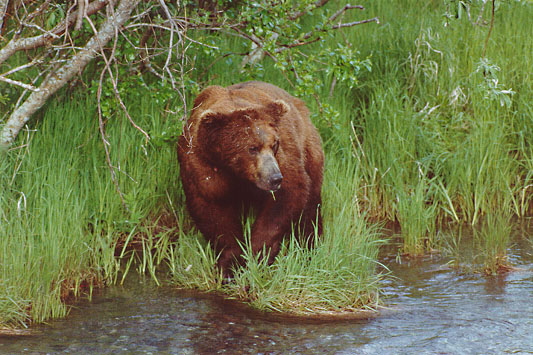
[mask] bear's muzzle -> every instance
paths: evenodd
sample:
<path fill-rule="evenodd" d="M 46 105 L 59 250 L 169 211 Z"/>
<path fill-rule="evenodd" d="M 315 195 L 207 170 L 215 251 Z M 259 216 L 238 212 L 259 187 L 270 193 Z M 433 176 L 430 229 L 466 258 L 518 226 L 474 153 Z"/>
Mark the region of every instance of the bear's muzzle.
<path fill-rule="evenodd" d="M 271 191 L 276 191 L 280 189 L 283 178 L 280 169 L 276 160 L 274 156 L 270 153 L 263 153 L 259 158 L 259 169 L 258 180 L 255 185 L 262 190 Z"/>

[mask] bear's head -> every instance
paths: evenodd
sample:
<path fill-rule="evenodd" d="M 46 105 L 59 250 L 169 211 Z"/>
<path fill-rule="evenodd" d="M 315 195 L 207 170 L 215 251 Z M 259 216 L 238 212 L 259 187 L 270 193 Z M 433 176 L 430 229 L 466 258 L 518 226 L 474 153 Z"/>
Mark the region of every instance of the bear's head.
<path fill-rule="evenodd" d="M 203 155 L 213 166 L 230 172 L 238 177 L 249 181 L 262 190 L 271 191 L 277 191 L 281 186 L 283 177 L 278 162 L 278 157 L 282 149 L 278 127 L 280 120 L 289 110 L 289 105 L 280 99 L 263 106 L 236 109 L 230 112 L 222 113 L 209 110 L 202 113 L 198 130 L 198 140 L 203 148 Z"/>

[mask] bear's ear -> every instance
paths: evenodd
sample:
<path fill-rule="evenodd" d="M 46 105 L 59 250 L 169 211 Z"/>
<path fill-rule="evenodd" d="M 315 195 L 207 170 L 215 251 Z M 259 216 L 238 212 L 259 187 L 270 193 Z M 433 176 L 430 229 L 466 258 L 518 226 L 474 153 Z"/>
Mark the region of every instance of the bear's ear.
<path fill-rule="evenodd" d="M 215 112 L 216 111 L 206 110 L 201 114 L 200 119 L 200 127 L 208 132 L 212 132 L 217 131 L 225 126 L 226 122 L 225 117 L 223 114 Z"/>
<path fill-rule="evenodd" d="M 285 101 L 281 100 L 276 100 L 266 105 L 266 109 L 267 113 L 271 115 L 275 120 L 276 123 L 278 123 L 279 119 L 283 116 L 290 111 L 290 107 Z"/>

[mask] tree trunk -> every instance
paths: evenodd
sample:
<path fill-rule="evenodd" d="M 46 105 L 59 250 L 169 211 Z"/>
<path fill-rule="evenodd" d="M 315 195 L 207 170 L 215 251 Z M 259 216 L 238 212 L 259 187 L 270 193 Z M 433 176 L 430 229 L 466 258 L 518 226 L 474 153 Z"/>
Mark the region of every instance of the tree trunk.
<path fill-rule="evenodd" d="M 81 73 L 85 67 L 97 54 L 114 36 L 118 28 L 122 27 L 125 22 L 129 19 L 132 11 L 138 4 L 141 0 L 122 0 L 112 14 L 108 17 L 99 30 L 87 43 L 85 47 L 68 61 L 65 65 L 55 72 L 49 73 L 40 86 L 37 91 L 32 92 L 23 104 L 16 108 L 5 124 L 0 134 L 0 148 L 6 149 L 10 147 L 20 131 L 36 111 L 43 106 L 47 99 L 63 86 L 78 73 Z"/>

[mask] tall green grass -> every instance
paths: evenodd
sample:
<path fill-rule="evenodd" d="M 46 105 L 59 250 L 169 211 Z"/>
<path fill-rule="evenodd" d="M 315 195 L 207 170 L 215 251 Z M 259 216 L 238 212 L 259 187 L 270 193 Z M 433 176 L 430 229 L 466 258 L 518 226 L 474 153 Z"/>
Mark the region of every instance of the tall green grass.
<path fill-rule="evenodd" d="M 357 37 L 365 41 L 349 37 L 356 43 L 362 55 L 373 54 L 373 70 L 354 93 L 355 129 L 358 144 L 355 148 L 363 163 L 362 174 L 366 185 L 368 209 L 373 216 L 399 222 L 404 240 L 404 251 L 410 254 L 420 254 L 428 247 L 438 247 L 435 231 L 451 223 L 468 224 L 475 228 L 486 225 L 495 218 L 505 224 L 512 222 L 508 215 L 531 216 L 531 152 L 533 127 L 531 97 L 533 64 L 531 60 L 533 28 L 529 25 L 533 10 L 530 2 L 503 2 L 496 13 L 495 25 L 488 43 L 486 58 L 482 59 L 483 46 L 488 32 L 488 26 L 473 26 L 466 18 L 452 19 L 444 26 L 445 5 L 437 2 L 425 2 L 420 12 L 420 2 L 410 1 L 399 3 L 373 1 L 366 4 L 368 12 L 381 17 L 383 25 L 378 28 L 368 26 L 358 28 Z M 485 233 L 480 249 L 490 248 L 495 233 Z M 500 243 L 498 254 L 505 255 L 506 243 Z M 490 6 L 486 7 L 485 18 L 490 18 Z"/>
<path fill-rule="evenodd" d="M 306 99 L 324 141 L 327 160 L 323 190 L 324 236 L 315 250 L 303 249 L 291 238 L 273 265 L 266 265 L 250 256 L 248 268 L 237 271 L 234 283 L 224 284 L 215 265 L 216 256 L 195 229 L 184 207 L 172 134 L 182 124 L 177 115 L 168 114 L 147 92 L 129 103 L 132 116 L 154 138 L 149 142 L 118 112 L 106 124 L 111 161 L 127 210 L 123 205 L 110 174 L 98 129 L 94 99 L 80 94 L 64 93 L 46 108 L 28 130 L 22 132 L 14 148 L 0 160 L 0 326 L 20 326 L 67 314 L 66 298 L 109 282 L 120 282 L 127 270 L 147 273 L 162 283 L 167 271 L 174 285 L 216 291 L 249 301 L 257 308 L 297 312 L 335 312 L 376 305 L 379 298 L 377 255 L 381 239 L 376 221 L 399 223 L 404 241 L 403 251 L 415 256 L 443 245 L 436 232 L 453 224 L 472 229 L 474 254 L 482 258 L 481 266 L 489 273 L 501 270 L 509 243 L 509 226 L 515 217 L 531 216 L 533 183 L 533 61 L 532 2 L 501 2 L 484 61 L 480 60 L 488 27 L 473 26 L 465 19 L 452 19 L 444 26 L 445 5 L 439 1 L 373 1 L 365 2 L 365 17 L 380 16 L 381 25 L 370 24 L 340 31 L 337 38 L 358 50 L 362 59 L 371 56 L 373 71 L 361 74 L 359 85 L 352 89 L 338 83 L 329 98 L 330 82 L 320 98 L 339 112 L 335 121 L 324 120 L 315 101 Z M 292 90 L 266 58 L 255 75 L 240 71 L 238 55 L 213 64 L 199 52 L 197 73 L 210 66 L 207 75 L 196 79 L 203 84 L 228 84 L 249 79 L 265 80 Z M 219 47 L 235 53 L 240 44 L 235 40 L 221 43 Z M 168 102 L 165 107 L 180 108 L 177 102 Z M 318 73 L 317 80 L 331 80 Z"/>
<path fill-rule="evenodd" d="M 152 148 L 143 146 L 144 142 L 128 125 L 117 122 L 110 133 L 113 159 L 122 191 L 125 195 L 129 211 L 124 209 L 112 182 L 95 121 L 95 105 L 93 100 L 75 95 L 68 101 L 53 103 L 44 110 L 42 117 L 32 128 L 22 133 L 15 147 L 0 160 L 0 184 L 2 191 L 0 198 L 0 326 L 16 326 L 27 325 L 29 321 L 41 322 L 51 317 L 63 317 L 68 311 L 65 301 L 83 291 L 90 292 L 93 287 L 117 280 L 121 259 L 114 256 L 119 241 L 140 228 L 140 221 L 150 221 L 160 214 L 168 194 L 175 195 L 176 165 L 173 147 Z M 163 123 L 152 121 L 148 113 L 157 112 L 155 107 L 140 105 L 135 115 L 142 118 L 146 126 L 157 132 Z"/>
<path fill-rule="evenodd" d="M 87 183 L 90 171 L 80 167 L 83 161 L 77 154 L 76 147 L 71 145 L 72 140 L 80 139 L 77 122 L 82 114 L 73 105 L 64 110 L 56 109 L 48 112 L 55 112 L 58 117 L 68 117 L 74 119 L 61 121 L 69 134 L 55 137 L 50 126 L 56 123 L 51 119 L 37 132 L 24 132 L 29 138 L 19 141 L 21 145 L 13 150 L 3 161 L 1 175 L 3 190 L 1 205 L 2 222 L 0 226 L 1 278 L 9 294 L 0 296 L 9 299 L 7 312 L 0 313 L 0 323 L 16 322 L 21 323 L 28 317 L 36 321 L 42 321 L 49 317 L 63 316 L 67 309 L 62 301 L 72 291 L 76 294 L 81 283 L 87 282 L 91 284 L 100 282 L 100 275 L 92 271 L 92 259 L 96 257 L 95 240 L 85 232 L 90 211 L 84 206 L 87 202 L 82 194 L 92 186 Z"/>

